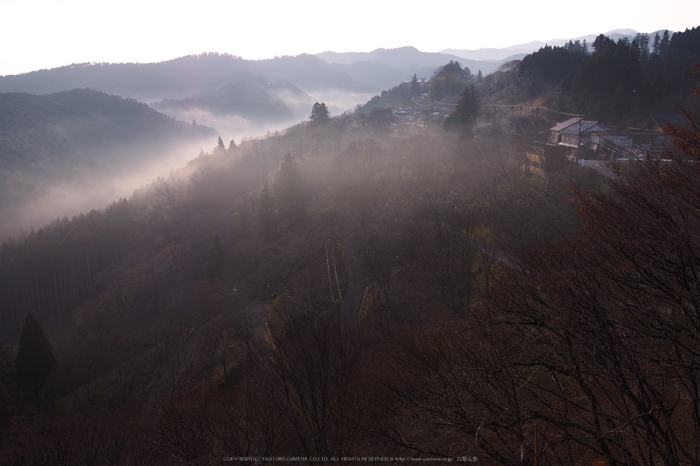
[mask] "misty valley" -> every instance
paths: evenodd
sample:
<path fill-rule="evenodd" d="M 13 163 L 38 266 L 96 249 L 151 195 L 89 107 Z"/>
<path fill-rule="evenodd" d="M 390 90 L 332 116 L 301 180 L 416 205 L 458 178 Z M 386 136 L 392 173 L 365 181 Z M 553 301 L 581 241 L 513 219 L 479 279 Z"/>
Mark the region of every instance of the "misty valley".
<path fill-rule="evenodd" d="M 157 63 L 77 64 L 0 78 L 0 465 L 242 464 L 399 464 L 407 461 L 491 465 L 691 465 L 700 462 L 700 122 L 700 27 L 681 32 L 609 33 L 526 49 L 425 53 L 411 47 L 252 60 L 221 54 L 192 55 Z"/>

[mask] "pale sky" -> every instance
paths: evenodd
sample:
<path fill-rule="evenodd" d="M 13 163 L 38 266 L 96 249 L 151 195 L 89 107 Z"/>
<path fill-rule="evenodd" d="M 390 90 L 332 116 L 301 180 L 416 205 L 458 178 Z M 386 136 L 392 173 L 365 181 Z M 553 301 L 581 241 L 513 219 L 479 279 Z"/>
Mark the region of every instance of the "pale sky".
<path fill-rule="evenodd" d="M 614 29 L 633 29 L 639 32 L 650 32 L 662 29 L 675 31 L 700 26 L 700 1 L 694 0 L 628 0 L 573 2 L 549 0 L 526 2 L 521 0 L 416 2 L 408 0 L 357 0 L 344 2 L 328 0 L 273 0 L 237 1 L 203 0 L 193 1 L 169 0 L 0 0 L 0 76 L 84 62 L 152 62 L 206 52 L 227 53 L 249 59 L 320 52 L 329 50 L 366 52 L 379 48 L 413 46 L 425 52 L 435 52 L 448 48 L 460 49 L 499 48 L 539 40 L 564 39 L 607 32 Z"/>

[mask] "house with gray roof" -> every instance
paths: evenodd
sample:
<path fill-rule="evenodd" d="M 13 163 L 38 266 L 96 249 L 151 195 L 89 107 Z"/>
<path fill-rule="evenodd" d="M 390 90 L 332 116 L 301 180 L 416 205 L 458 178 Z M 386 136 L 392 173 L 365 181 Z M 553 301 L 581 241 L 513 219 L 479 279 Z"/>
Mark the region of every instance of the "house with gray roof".
<path fill-rule="evenodd" d="M 602 149 L 614 159 L 622 159 L 634 157 L 640 157 L 648 154 L 656 158 L 663 158 L 665 150 L 671 148 L 670 142 L 663 131 L 663 127 L 668 124 L 676 126 L 682 123 L 682 116 L 678 114 L 651 115 L 643 128 L 619 128 L 602 124 L 596 121 L 587 120 L 577 117 L 571 118 L 554 126 L 550 129 L 547 143 L 566 147 L 566 158 L 570 161 L 576 160 L 579 156 L 579 149 L 584 147 L 593 152 L 598 153 Z"/>

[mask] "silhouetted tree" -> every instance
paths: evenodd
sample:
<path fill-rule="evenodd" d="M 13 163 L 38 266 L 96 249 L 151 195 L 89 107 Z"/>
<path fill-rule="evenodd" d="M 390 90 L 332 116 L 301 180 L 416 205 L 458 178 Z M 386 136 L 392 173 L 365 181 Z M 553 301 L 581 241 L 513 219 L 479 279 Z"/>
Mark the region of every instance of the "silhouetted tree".
<path fill-rule="evenodd" d="M 593 45 L 595 52 L 590 59 L 581 63 L 576 73 L 571 90 L 573 98 L 585 112 L 589 113 L 599 118 L 612 117 L 618 122 L 623 121 L 629 114 L 631 106 L 631 101 L 639 87 L 642 77 L 640 62 L 640 53 L 638 45 L 633 46 L 627 40 L 620 40 L 617 44 L 605 35 L 599 35 Z"/>
<path fill-rule="evenodd" d="M 40 395 L 56 363 L 52 348 L 44 333 L 43 328 L 30 311 L 26 317 L 21 332 L 17 357 L 15 361 L 17 385 L 21 391 L 33 394 L 37 399 L 37 407 L 40 407 Z"/>
<path fill-rule="evenodd" d="M 13 415 L 17 408 L 17 401 L 15 396 L 14 377 L 14 364 L 12 360 L 11 355 L 7 348 L 0 347 L 0 445 L 3 440 L 3 436 L 2 432 L 9 417 Z"/>
<path fill-rule="evenodd" d="M 670 38 L 669 31 L 665 30 L 662 36 L 659 46 L 659 54 L 661 59 L 665 58 L 668 54 L 670 50 Z"/>
<path fill-rule="evenodd" d="M 655 36 L 652 48 L 652 53 L 657 56 L 661 55 L 660 54 L 660 45 L 661 39 L 658 33 L 656 33 Z"/>
<path fill-rule="evenodd" d="M 580 43 L 578 46 L 572 43 L 571 47 L 556 47 L 546 46 L 535 52 L 523 58 L 521 65 L 518 71 L 520 78 L 529 85 L 529 91 L 531 95 L 536 95 L 541 92 L 546 88 L 558 85 L 568 76 L 573 77 L 579 65 L 585 58 Z"/>
<path fill-rule="evenodd" d="M 479 113 L 479 97 L 474 85 L 465 88 L 455 110 L 444 122 L 443 126 L 446 131 L 457 131 L 462 137 L 467 137 L 471 136 L 474 124 Z"/>
<path fill-rule="evenodd" d="M 417 95 L 421 94 L 421 88 L 416 74 L 414 74 L 411 80 L 411 84 L 410 86 L 412 94 Z"/>
<path fill-rule="evenodd" d="M 330 114 L 328 109 L 325 103 L 320 103 L 316 102 L 313 106 L 312 110 L 307 127 L 311 128 L 322 127 L 326 125 L 330 122 Z"/>
<path fill-rule="evenodd" d="M 597 36 L 592 45 L 595 52 L 600 52 L 606 49 L 613 49 L 615 46 L 615 42 L 607 36 L 603 34 Z"/>
<path fill-rule="evenodd" d="M 646 34 L 640 34 L 642 33 L 636 35 L 634 41 L 638 44 L 640 52 L 640 59 L 644 61 L 648 60 L 649 54 L 649 36 Z"/>

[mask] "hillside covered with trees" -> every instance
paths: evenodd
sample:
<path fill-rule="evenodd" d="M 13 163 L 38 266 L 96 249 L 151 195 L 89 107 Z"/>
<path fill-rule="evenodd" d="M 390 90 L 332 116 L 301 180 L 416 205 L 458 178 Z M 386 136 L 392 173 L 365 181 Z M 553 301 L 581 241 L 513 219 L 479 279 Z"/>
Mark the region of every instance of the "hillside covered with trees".
<path fill-rule="evenodd" d="M 368 424 L 355 432 L 352 401 L 375 367 L 365 352 L 399 332 L 428 326 L 446 319 L 462 319 L 482 304 L 481 292 L 501 275 L 518 249 L 577 229 L 576 208 L 570 199 L 569 183 L 574 175 L 587 190 L 603 183 L 590 169 L 571 169 L 546 180 L 522 172 L 521 164 L 513 159 L 507 139 L 499 136 L 465 145 L 439 131 L 421 138 L 379 137 L 354 114 L 330 118 L 319 104 L 312 123 L 291 128 L 282 135 L 219 148 L 192 161 L 198 171 L 187 180 L 176 174 L 100 211 L 54 222 L 26 237 L 5 242 L 0 252 L 2 268 L 2 333 L 6 342 L 17 338 L 28 309 L 43 323 L 57 362 L 44 398 L 53 400 L 35 423 L 27 424 L 20 415 L 7 427 L 2 447 L 5 455 L 26 455 L 29 438 L 51 443 L 59 439 L 33 429 L 57 428 L 56 434 L 84 435 L 84 428 L 58 427 L 64 423 L 106 422 L 118 429 L 130 426 L 168 437 L 169 416 L 185 412 L 228 430 L 212 413 L 186 403 L 204 403 L 224 416 L 244 414 L 229 403 L 282 403 L 281 407 L 248 414 L 278 413 L 276 420 L 255 419 L 262 430 L 275 425 L 269 451 L 350 452 L 371 437 Z M 227 448 L 206 433 L 207 449 L 187 452 L 172 444 L 159 447 L 130 443 L 123 451 L 123 461 L 168 462 L 173 448 L 191 461 L 205 462 Z M 297 384 L 303 409 L 319 409 L 307 396 L 322 396 L 329 404 L 301 427 L 294 399 L 278 399 L 279 382 Z M 362 451 L 394 451 L 398 445 L 376 437 Z M 274 367 L 290 371 L 291 380 L 278 380 Z M 84 454 L 82 440 L 75 436 L 72 454 Z M 117 454 L 105 444 L 93 452 L 99 456 Z M 297 364 L 311 364 L 303 381 Z M 256 447 L 265 440 L 249 429 Z M 115 413 L 104 416 L 99 410 L 106 404 Z"/>
<path fill-rule="evenodd" d="M 216 134 L 212 128 L 177 121 L 136 101 L 88 89 L 76 89 L 55 94 L 39 95 L 19 93 L 0 94 L 0 215 L 3 219 L 0 229 L 0 237 L 17 234 L 21 228 L 48 221 L 53 217 L 32 212 L 32 204 L 45 197 L 52 188 L 72 183 L 72 190 L 78 192 L 83 184 L 117 177 L 143 166 L 145 162 L 155 162 L 164 155 L 184 146 L 190 147 L 215 138 Z"/>
<path fill-rule="evenodd" d="M 103 208 L 54 222 L 6 241 L 0 247 L 0 393 L 0 457 L 6 464 L 209 464 L 232 458 L 245 465 L 341 458 L 386 457 L 391 464 L 410 460 L 467 464 L 688 465 L 700 462 L 700 382 L 698 265 L 700 261 L 699 124 L 700 76 L 674 81 L 673 66 L 684 72 L 693 52 L 683 52 L 694 30 L 668 37 L 667 57 L 647 57 L 659 65 L 664 106 L 675 91 L 684 105 L 680 126 L 664 128 L 674 144 L 664 160 L 641 158 L 604 177 L 594 168 L 562 163 L 540 173 L 530 169 L 522 147 L 538 143 L 546 118 L 521 110 L 536 97 L 561 113 L 583 102 L 591 113 L 604 111 L 579 84 L 586 73 L 620 63 L 607 54 L 627 54 L 635 46 L 599 37 L 588 51 L 582 43 L 541 50 L 484 77 L 453 61 L 437 69 L 429 83 L 403 83 L 349 114 L 332 115 L 324 102 L 314 103 L 307 121 L 263 138 L 219 144 L 184 167 Z M 402 131 L 392 106 L 428 107 L 420 134 Z M 636 99 L 627 113 L 610 116 L 613 121 L 635 118 Z M 436 102 L 454 110 L 442 121 Z"/>
<path fill-rule="evenodd" d="M 692 101 L 693 88 L 688 76 L 700 58 L 700 28 L 696 27 L 683 32 L 658 34 L 653 37 L 639 33 L 634 40 L 621 39 L 617 42 L 601 34 L 591 44 L 571 42 L 562 47 L 546 46 L 518 61 L 505 64 L 485 81 L 487 85 L 482 92 L 503 103 L 519 103 L 523 101 L 543 99 L 546 105 L 571 113 L 583 113 L 589 118 L 620 126 L 641 124 L 651 113 L 674 113 L 676 105 L 688 106 Z"/>

